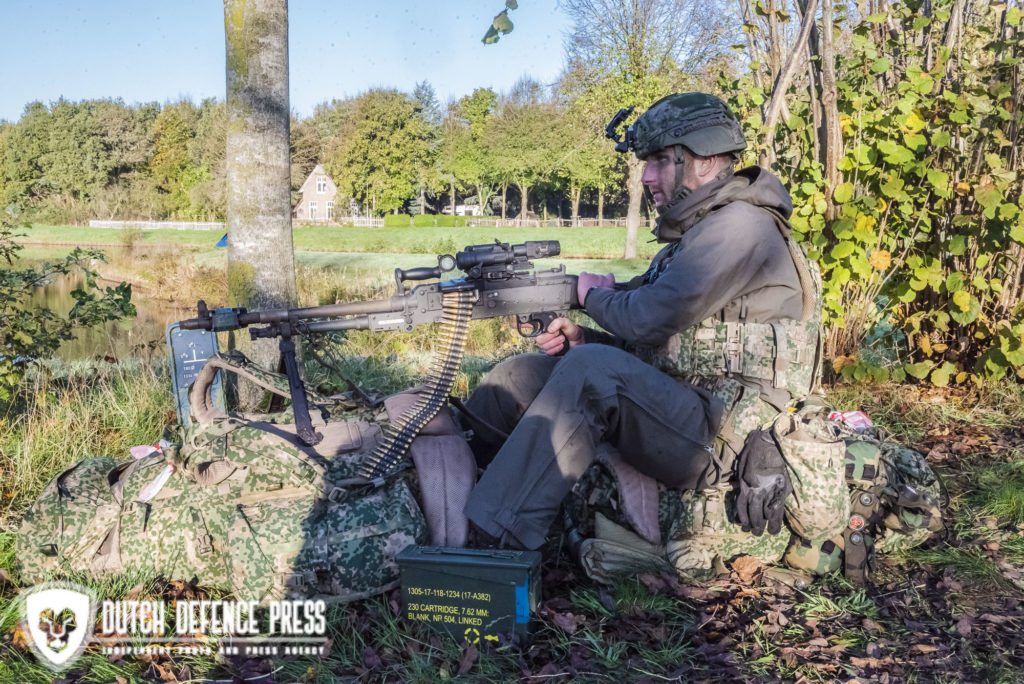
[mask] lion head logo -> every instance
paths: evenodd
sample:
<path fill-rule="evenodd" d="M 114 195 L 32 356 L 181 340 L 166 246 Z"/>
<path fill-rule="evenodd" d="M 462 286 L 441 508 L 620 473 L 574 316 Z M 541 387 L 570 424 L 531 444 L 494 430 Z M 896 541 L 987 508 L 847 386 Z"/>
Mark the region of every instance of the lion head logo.
<path fill-rule="evenodd" d="M 74 611 L 68 606 L 59 611 L 52 608 L 45 609 L 39 616 L 39 629 L 46 634 L 48 647 L 58 653 L 68 646 L 68 636 L 78 628 Z"/>

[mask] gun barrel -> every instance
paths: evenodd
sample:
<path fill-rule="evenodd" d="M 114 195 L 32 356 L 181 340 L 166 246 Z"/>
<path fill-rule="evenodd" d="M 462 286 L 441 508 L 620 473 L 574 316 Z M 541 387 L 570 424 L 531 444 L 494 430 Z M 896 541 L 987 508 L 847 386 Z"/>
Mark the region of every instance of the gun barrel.
<path fill-rule="evenodd" d="M 375 300 L 362 302 L 342 303 L 293 309 L 283 309 L 257 312 L 253 313 L 259 316 L 258 323 L 273 323 L 291 320 L 301 320 L 313 318 L 322 318 L 402 311 L 405 306 L 400 298 L 393 297 L 385 300 Z"/>

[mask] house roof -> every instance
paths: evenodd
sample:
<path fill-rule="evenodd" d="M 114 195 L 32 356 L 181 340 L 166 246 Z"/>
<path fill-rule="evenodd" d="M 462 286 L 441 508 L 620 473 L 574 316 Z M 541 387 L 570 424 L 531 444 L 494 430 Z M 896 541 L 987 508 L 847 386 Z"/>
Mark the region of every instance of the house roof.
<path fill-rule="evenodd" d="M 325 176 L 327 181 L 329 190 L 333 191 L 337 191 L 337 187 L 329 175 L 325 170 L 322 164 L 318 163 L 301 186 L 299 190 L 300 193 L 305 193 L 311 184 L 314 191 L 315 191 L 315 177 L 319 175 Z"/>

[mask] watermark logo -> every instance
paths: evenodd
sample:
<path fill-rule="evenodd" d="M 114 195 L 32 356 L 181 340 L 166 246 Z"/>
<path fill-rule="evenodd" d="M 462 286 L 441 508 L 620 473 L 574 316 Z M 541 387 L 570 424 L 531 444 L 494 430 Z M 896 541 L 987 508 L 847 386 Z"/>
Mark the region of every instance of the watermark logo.
<path fill-rule="evenodd" d="M 18 595 L 19 613 L 23 630 L 30 638 L 28 643 L 41 662 L 58 672 L 66 668 L 84 651 L 93 630 L 97 603 L 92 592 L 87 588 L 63 582 L 42 583 Z"/>

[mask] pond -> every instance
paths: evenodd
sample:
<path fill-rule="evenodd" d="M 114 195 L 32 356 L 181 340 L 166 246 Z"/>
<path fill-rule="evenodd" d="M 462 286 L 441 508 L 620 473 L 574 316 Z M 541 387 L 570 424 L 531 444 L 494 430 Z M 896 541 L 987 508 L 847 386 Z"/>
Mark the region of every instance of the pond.
<path fill-rule="evenodd" d="M 137 317 L 88 329 L 77 330 L 77 339 L 64 341 L 56 356 L 66 360 L 81 360 L 102 358 L 119 360 L 132 357 L 146 357 L 167 354 L 165 339 L 166 328 L 170 323 L 196 315 L 192 309 L 180 308 L 166 301 L 155 300 L 133 290 L 132 301 L 137 311 Z M 35 288 L 31 300 L 34 305 L 41 308 L 45 307 L 59 314 L 66 314 L 74 304 L 71 292 L 84 284 L 82 274 L 73 274 L 57 277 L 45 286 Z M 98 281 L 101 287 L 111 286 L 116 283 Z"/>

